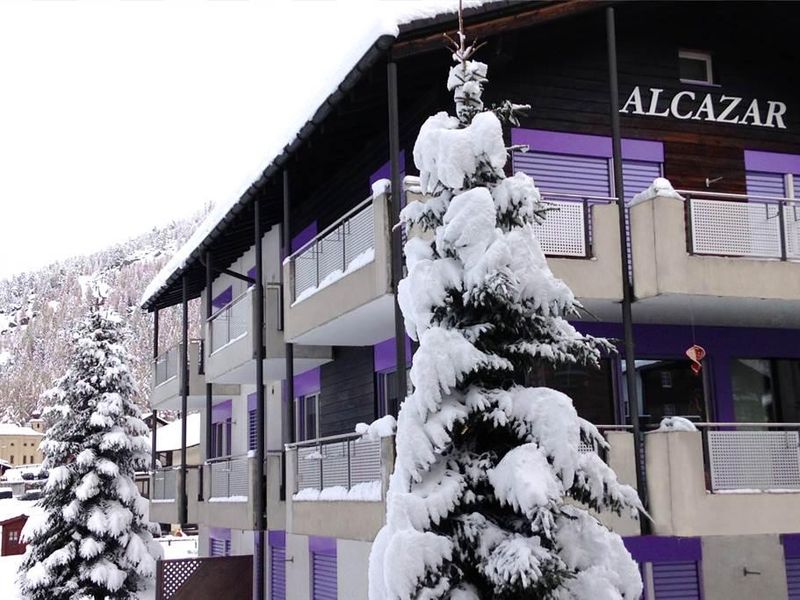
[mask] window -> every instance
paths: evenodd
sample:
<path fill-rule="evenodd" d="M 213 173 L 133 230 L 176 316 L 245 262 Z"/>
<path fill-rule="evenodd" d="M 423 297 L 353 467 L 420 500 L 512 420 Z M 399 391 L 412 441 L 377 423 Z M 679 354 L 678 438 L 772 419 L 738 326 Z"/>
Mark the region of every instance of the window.
<path fill-rule="evenodd" d="M 232 419 L 229 417 L 222 421 L 212 424 L 212 447 L 208 458 L 216 458 L 226 456 L 230 456 L 232 452 L 231 444 L 232 438 Z"/>
<path fill-rule="evenodd" d="M 745 150 L 745 159 L 747 193 L 752 196 L 760 196 L 795 199 L 800 198 L 800 155 Z"/>
<path fill-rule="evenodd" d="M 25 455 L 23 455 L 23 464 L 27 464 L 27 456 Z"/>
<path fill-rule="evenodd" d="M 664 417 L 679 416 L 701 422 L 706 420 L 706 407 L 703 371 L 697 376 L 691 369 L 692 362 L 684 359 L 664 359 L 646 360 L 636 359 L 636 370 L 637 386 L 642 404 L 641 414 L 649 423 L 658 424 Z M 627 396 L 627 388 L 623 384 L 623 395 Z"/>
<path fill-rule="evenodd" d="M 295 418 L 296 440 L 301 441 L 319 438 L 319 394 L 317 393 L 295 398 Z"/>
<path fill-rule="evenodd" d="M 679 71 L 680 81 L 688 83 L 714 84 L 712 68 L 712 61 L 710 53 L 704 52 L 684 50 L 679 50 Z"/>
<path fill-rule="evenodd" d="M 10 530 L 9 533 L 8 538 L 9 542 L 14 543 L 18 542 L 19 540 L 19 531 L 14 530 Z"/>
<path fill-rule="evenodd" d="M 795 422 L 800 416 L 800 411 L 798 406 L 797 391 L 800 387 L 800 361 L 781 359 L 731 359 L 731 378 L 735 418 L 737 422 Z"/>
<path fill-rule="evenodd" d="M 209 553 L 211 557 L 231 556 L 231 541 L 228 539 L 222 539 L 211 537 L 209 540 Z"/>
<path fill-rule="evenodd" d="M 389 370 L 376 373 L 377 396 L 378 406 L 378 417 L 382 417 L 387 415 L 398 416 L 400 404 L 402 400 L 398 395 L 397 375 L 396 370 Z M 407 389 L 411 391 L 410 369 L 406 369 Z"/>
<path fill-rule="evenodd" d="M 11 455 L 10 457 L 10 461 L 13 465 L 14 463 L 15 459 L 14 455 Z"/>
<path fill-rule="evenodd" d="M 34 462 L 34 457 L 32 454 L 30 457 L 30 464 L 33 464 Z"/>

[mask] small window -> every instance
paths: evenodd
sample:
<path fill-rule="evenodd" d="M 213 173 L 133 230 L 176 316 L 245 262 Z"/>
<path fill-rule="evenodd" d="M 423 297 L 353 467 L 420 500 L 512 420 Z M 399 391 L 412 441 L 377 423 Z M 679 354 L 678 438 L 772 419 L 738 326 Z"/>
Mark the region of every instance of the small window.
<path fill-rule="evenodd" d="M 10 463 L 14 465 L 15 459 L 14 455 L 11 455 L 10 458 Z"/>
<path fill-rule="evenodd" d="M 27 456 L 25 455 L 23 455 L 23 464 L 27 464 Z"/>
<path fill-rule="evenodd" d="M 712 69 L 712 62 L 710 53 L 694 51 L 682 50 L 679 53 L 679 71 L 681 82 L 708 84 L 714 84 Z"/>

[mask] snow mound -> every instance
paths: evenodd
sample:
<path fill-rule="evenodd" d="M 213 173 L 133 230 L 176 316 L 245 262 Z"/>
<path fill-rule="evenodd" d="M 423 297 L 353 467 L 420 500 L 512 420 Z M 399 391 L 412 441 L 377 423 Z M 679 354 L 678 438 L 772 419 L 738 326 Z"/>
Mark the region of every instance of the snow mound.
<path fill-rule="evenodd" d="M 661 432 L 672 431 L 684 431 L 693 432 L 698 431 L 695 425 L 689 420 L 683 417 L 673 416 L 675 417 L 667 417 L 661 420 L 659 427 L 655 431 Z"/>
<path fill-rule="evenodd" d="M 677 193 L 668 179 L 661 177 L 657 177 L 649 187 L 635 195 L 630 202 L 628 206 L 633 206 L 653 199 L 657 197 L 661 197 L 672 198 L 683 201 L 685 200 L 681 195 Z"/>

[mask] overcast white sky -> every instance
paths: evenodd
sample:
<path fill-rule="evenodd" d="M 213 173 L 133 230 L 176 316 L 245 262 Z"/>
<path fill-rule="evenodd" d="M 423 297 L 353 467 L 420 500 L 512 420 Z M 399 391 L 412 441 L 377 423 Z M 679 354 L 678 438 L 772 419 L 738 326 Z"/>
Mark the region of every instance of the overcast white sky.
<path fill-rule="evenodd" d="M 342 57 L 370 40 L 387 16 L 432 3 L 425 0 L 0 0 L 0 278 L 74 255 L 91 252 L 202 208 L 205 204 L 238 196 L 255 178 L 294 131 L 295 124 L 305 120 L 342 65 Z M 456 5 L 456 0 L 433 0 L 437 4 Z"/>

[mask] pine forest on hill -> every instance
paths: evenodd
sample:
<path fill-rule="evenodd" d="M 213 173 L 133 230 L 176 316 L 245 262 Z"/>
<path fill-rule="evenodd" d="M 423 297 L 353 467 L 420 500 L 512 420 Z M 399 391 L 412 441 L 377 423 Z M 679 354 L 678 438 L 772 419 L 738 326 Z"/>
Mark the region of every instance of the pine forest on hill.
<path fill-rule="evenodd" d="M 87 311 L 83 291 L 91 280 L 102 280 L 112 288 L 107 303 L 124 317 L 131 333 L 126 347 L 135 360 L 131 366 L 137 390 L 135 400 L 144 410 L 148 406 L 152 352 L 152 315 L 141 310 L 137 304 L 146 286 L 170 257 L 191 234 L 207 210 L 188 218 L 174 222 L 90 255 L 69 258 L 49 265 L 39 270 L 18 274 L 0 282 L 0 422 L 23 423 L 36 411 L 43 408 L 41 396 L 66 369 L 73 325 Z M 180 335 L 180 305 L 160 312 L 160 349 L 166 349 L 178 342 Z M 190 302 L 190 336 L 195 336 L 199 329 L 199 302 Z"/>

